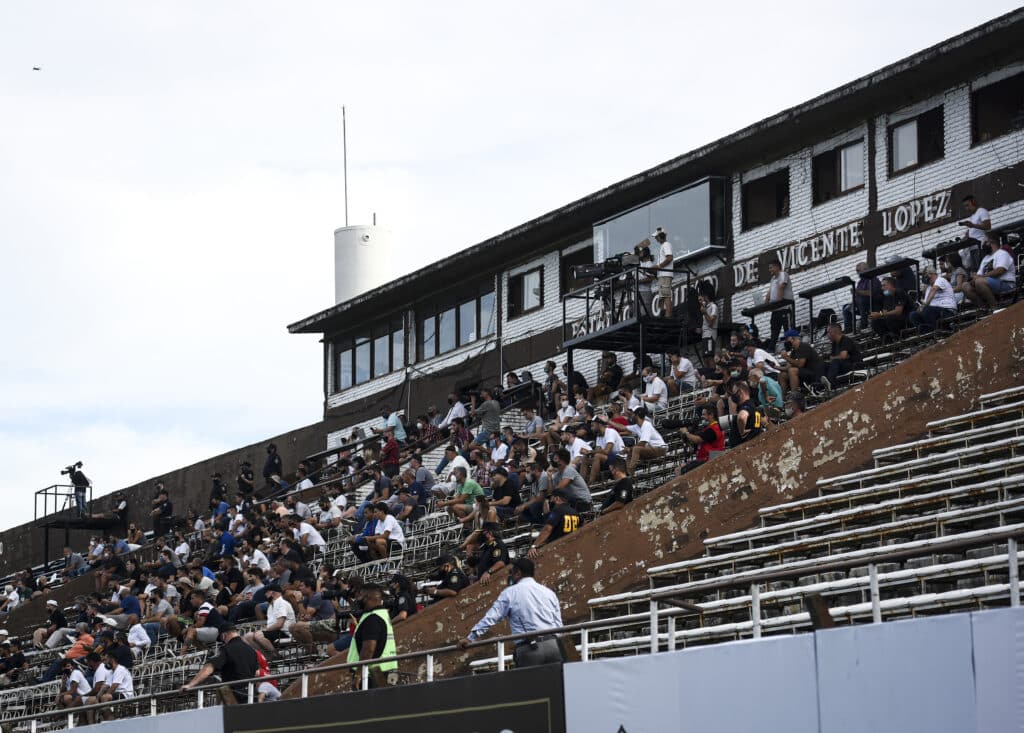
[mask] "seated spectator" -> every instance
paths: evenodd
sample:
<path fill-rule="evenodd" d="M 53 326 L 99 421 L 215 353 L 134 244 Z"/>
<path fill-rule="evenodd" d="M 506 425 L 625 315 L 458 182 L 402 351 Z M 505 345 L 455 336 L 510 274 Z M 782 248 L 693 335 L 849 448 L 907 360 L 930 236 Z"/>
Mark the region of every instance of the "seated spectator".
<path fill-rule="evenodd" d="M 373 518 L 375 522 L 373 532 L 364 537 L 369 558 L 374 560 L 388 557 L 395 551 L 400 551 L 404 548 L 405 540 L 404 531 L 394 516 L 390 514 L 386 503 L 380 502 L 375 506 Z"/>
<path fill-rule="evenodd" d="M 325 531 L 336 528 L 340 525 L 342 518 L 342 509 L 335 504 L 328 494 L 320 496 L 317 503 L 320 511 L 315 525 L 317 529 Z"/>
<path fill-rule="evenodd" d="M 538 536 L 529 549 L 528 554 L 529 559 L 535 559 L 539 548 L 565 535 L 573 533 L 578 529 L 580 522 L 579 514 L 569 503 L 570 496 L 563 490 L 555 489 L 551 494 L 553 505 Z"/>
<path fill-rule="evenodd" d="M 388 585 L 391 595 L 391 602 L 388 608 L 392 624 L 393 625 L 405 620 L 418 612 L 415 590 L 410 580 L 405 575 L 397 574 L 390 579 Z"/>
<path fill-rule="evenodd" d="M 446 416 L 439 422 L 437 426 L 442 433 L 448 429 L 454 419 L 459 418 L 464 418 L 468 415 L 465 406 L 461 401 L 456 393 L 453 392 L 448 395 L 448 402 L 450 408 Z"/>
<path fill-rule="evenodd" d="M 434 602 L 458 595 L 460 591 L 469 585 L 468 578 L 458 565 L 454 557 L 450 555 L 442 555 L 438 561 L 439 567 L 435 577 L 441 581 L 439 585 L 426 588 L 426 592 Z"/>
<path fill-rule="evenodd" d="M 528 441 L 537 440 L 545 440 L 547 434 L 544 428 L 544 422 L 537 413 L 535 407 L 527 405 L 523 409 L 523 414 L 526 422 L 523 429 L 519 434 L 520 437 L 524 438 Z"/>
<path fill-rule="evenodd" d="M 1013 292 L 1016 288 L 1016 269 L 1013 257 L 1002 247 L 997 237 L 990 234 L 986 236 L 984 249 L 988 251 L 982 259 L 977 272 L 969 284 L 964 286 L 965 298 L 977 306 L 989 310 L 996 308 L 996 295 Z"/>
<path fill-rule="evenodd" d="M 132 653 L 136 658 L 146 653 L 152 644 L 152 642 L 146 630 L 142 625 L 138 616 L 130 615 L 128 622 L 127 644 Z"/>
<path fill-rule="evenodd" d="M 885 340 L 891 340 L 899 336 L 902 329 L 906 327 L 907 319 L 910 309 L 910 303 L 906 292 L 898 287 L 895 277 L 887 276 L 882 279 L 882 299 L 880 309 L 869 314 L 872 330 Z"/>
<path fill-rule="evenodd" d="M 481 486 L 474 479 L 469 479 L 467 469 L 457 465 L 452 472 L 455 482 L 454 494 L 451 498 L 437 503 L 437 508 L 446 509 L 455 517 L 460 519 L 465 517 L 473 511 L 477 499 L 485 495 Z"/>
<path fill-rule="evenodd" d="M 732 399 L 736 406 L 736 412 L 731 421 L 731 445 L 734 447 L 754 438 L 764 430 L 761 413 L 757 411 L 751 398 L 749 385 L 741 380 L 734 385 Z"/>
<path fill-rule="evenodd" d="M 831 383 L 836 381 L 839 376 L 846 374 L 861 366 L 862 360 L 859 344 L 852 338 L 844 334 L 838 323 L 831 323 L 827 329 L 827 336 L 831 343 L 831 357 L 827 367 L 827 376 Z"/>
<path fill-rule="evenodd" d="M 785 411 L 787 419 L 796 417 L 806 412 L 806 407 L 803 395 L 797 392 L 791 392 L 787 397 Z"/>
<path fill-rule="evenodd" d="M 63 552 L 65 564 L 62 573 L 67 579 L 77 577 L 87 572 L 90 568 L 81 554 L 72 551 L 71 547 L 64 547 Z"/>
<path fill-rule="evenodd" d="M 634 499 L 634 490 L 632 479 L 628 476 L 626 462 L 621 456 L 617 455 L 609 460 L 608 465 L 614 483 L 603 503 L 600 510 L 601 515 L 609 514 L 622 509 Z"/>
<path fill-rule="evenodd" d="M 595 436 L 595 446 L 591 456 L 589 475 L 590 486 L 596 484 L 600 476 L 601 470 L 617 457 L 626 455 L 626 449 L 621 436 L 618 431 L 609 425 L 606 419 L 596 416 L 591 423 L 592 429 Z"/>
<path fill-rule="evenodd" d="M 676 475 L 682 475 L 705 464 L 710 458 L 711 452 L 720 452 L 726 450 L 726 443 L 725 436 L 720 426 L 714 409 L 710 406 L 703 406 L 701 413 L 701 420 L 692 433 L 687 427 L 682 427 L 679 431 L 688 442 L 696 446 L 696 453 L 694 459 L 689 461 L 677 469 Z"/>
<path fill-rule="evenodd" d="M 46 601 L 46 606 L 49 614 L 46 626 L 35 630 L 33 634 L 33 642 L 35 647 L 40 649 L 45 648 L 53 649 L 65 643 L 65 639 L 69 632 L 66 619 L 56 600 L 51 598 Z"/>
<path fill-rule="evenodd" d="M 965 299 L 965 286 L 970 283 L 971 277 L 967 270 L 964 266 L 958 253 L 948 253 L 940 262 L 940 268 L 943 275 L 951 285 L 954 295 L 955 301 L 958 307 Z"/>
<path fill-rule="evenodd" d="M 276 583 L 272 583 L 265 586 L 265 593 L 268 603 L 266 614 L 267 625 L 263 630 L 247 633 L 242 639 L 254 649 L 265 654 L 269 659 L 276 658 L 277 654 L 273 643 L 283 637 L 290 629 L 295 620 L 294 608 L 284 598 L 281 586 Z"/>
<path fill-rule="evenodd" d="M 454 472 L 456 468 L 462 468 L 468 474 L 470 467 L 467 461 L 458 451 L 455 445 L 447 445 L 444 452 L 444 458 L 439 465 L 436 473 L 440 478 L 433 488 L 431 493 L 441 498 L 451 496 L 455 489 Z"/>
<path fill-rule="evenodd" d="M 691 361 L 676 350 L 669 355 L 671 367 L 671 374 L 670 390 L 675 394 L 682 394 L 694 391 L 697 387 L 699 374 Z"/>
<path fill-rule="evenodd" d="M 69 659 L 64 659 L 60 666 L 62 681 L 61 688 L 56 701 L 58 707 L 62 709 L 81 707 L 84 703 L 85 698 L 91 694 L 92 687 L 81 670 Z"/>
<path fill-rule="evenodd" d="M 545 505 L 552 488 L 550 475 L 536 462 L 531 462 L 526 467 L 525 487 L 530 493 L 530 499 L 520 504 L 515 511 L 516 516 L 523 515 L 531 524 L 538 525 L 542 522 L 545 512 Z"/>
<path fill-rule="evenodd" d="M 301 547 L 314 552 L 322 552 L 326 546 L 326 541 L 313 525 L 305 521 L 297 515 L 293 515 L 288 518 L 288 522 L 293 534 L 295 540 Z"/>
<path fill-rule="evenodd" d="M 662 437 L 654 427 L 653 422 L 648 415 L 646 408 L 641 407 L 633 412 L 637 431 L 637 443 L 629 450 L 628 473 L 634 475 L 636 465 L 640 462 L 664 457 L 667 452 L 667 445 Z"/>
<path fill-rule="evenodd" d="M 646 386 L 645 391 L 641 399 L 649 411 L 654 412 L 666 409 L 668 404 L 668 389 L 665 383 L 652 367 L 645 367 L 642 372 L 642 378 Z"/>
<path fill-rule="evenodd" d="M 554 473 L 551 479 L 551 484 L 554 490 L 564 492 L 567 501 L 575 511 L 588 511 L 592 505 L 592 497 L 588 486 L 580 473 L 570 463 L 570 452 L 564 447 L 555 453 L 552 459 L 552 466 Z"/>
<path fill-rule="evenodd" d="M 590 444 L 576 432 L 586 432 L 575 425 L 572 429 L 563 431 L 561 435 L 562 447 L 569 451 L 569 464 L 578 471 L 583 471 L 589 455 L 592 451 Z"/>
<path fill-rule="evenodd" d="M 868 269 L 868 264 L 862 261 L 856 265 L 857 281 L 855 285 L 855 294 L 852 302 L 843 306 L 844 330 L 849 333 L 854 331 L 854 319 L 859 316 L 859 326 L 861 330 L 868 328 L 868 316 L 872 309 L 872 304 L 881 302 L 882 292 L 881 284 L 876 277 L 865 277 L 861 274 Z"/>
<path fill-rule="evenodd" d="M 496 467 L 491 469 L 491 479 L 492 495 L 490 503 L 501 520 L 507 520 L 514 516 L 521 500 L 520 495 L 520 484 L 516 474 L 511 474 L 504 467 Z"/>
<path fill-rule="evenodd" d="M 208 601 L 205 591 L 193 590 L 189 595 L 191 607 L 193 609 L 194 623 L 185 630 L 179 652 L 180 656 L 187 654 L 191 648 L 198 643 L 208 647 L 217 641 L 222 627 L 227 623 L 216 606 Z"/>
<path fill-rule="evenodd" d="M 780 364 L 776 359 L 766 351 L 757 346 L 755 342 L 751 341 L 745 341 L 741 343 L 741 348 L 746 356 L 746 366 L 747 370 L 758 369 L 764 374 L 777 379 L 780 372 Z"/>
<path fill-rule="evenodd" d="M 535 461 L 537 457 L 537 450 L 529 445 L 524 437 L 518 437 L 513 440 L 508 460 L 506 462 L 508 466 L 516 470 L 523 468 L 528 463 Z"/>
<path fill-rule="evenodd" d="M 759 369 L 754 368 L 748 372 L 748 381 L 754 391 L 754 396 L 759 405 L 777 410 L 781 410 L 784 402 L 781 385 L 774 379 L 766 375 Z"/>
<path fill-rule="evenodd" d="M 909 315 L 910 324 L 918 328 L 919 333 L 925 334 L 934 331 L 940 319 L 952 317 L 956 312 L 957 304 L 952 286 L 946 278 L 939 274 L 934 267 L 928 266 L 924 272 L 929 285 L 921 307 Z"/>
<path fill-rule="evenodd" d="M 166 600 L 164 592 L 161 588 L 155 586 L 150 589 L 148 601 L 145 610 L 145 614 L 141 621 L 143 627 L 151 642 L 151 646 L 157 644 L 161 636 L 166 635 L 167 622 L 175 612 L 171 603 Z"/>
<path fill-rule="evenodd" d="M 374 483 L 371 493 L 365 498 L 358 508 L 352 507 L 346 510 L 344 519 L 355 518 L 356 528 L 362 528 L 367 520 L 366 510 L 379 501 L 385 501 L 391 496 L 392 483 L 390 478 L 384 474 L 379 464 L 375 464 L 369 467 L 369 473 Z"/>
<path fill-rule="evenodd" d="M 784 367 L 780 373 L 780 383 L 784 391 L 792 391 L 799 390 L 802 385 L 813 385 L 819 382 L 825 373 L 825 365 L 813 347 L 803 342 L 799 330 L 791 329 L 784 333 L 784 341 L 788 351 L 779 352 Z"/>
<path fill-rule="evenodd" d="M 643 403 L 630 386 L 622 386 L 618 391 L 619 395 L 619 399 L 623 401 L 627 410 L 632 412 L 641 407 Z"/>
<path fill-rule="evenodd" d="M 397 502 L 393 509 L 389 510 L 399 522 L 411 522 L 416 520 L 421 514 L 423 508 L 418 501 L 418 497 L 409 492 L 411 488 L 403 483 L 399 488 L 397 494 Z M 410 477 L 412 477 L 412 471 L 407 471 Z"/>
<path fill-rule="evenodd" d="M 381 414 L 381 418 L 383 422 L 382 426 L 371 429 L 376 434 L 384 434 L 390 429 L 396 441 L 401 444 L 407 443 L 407 434 L 398 411 L 391 411 L 384 409 Z"/>
<path fill-rule="evenodd" d="M 587 399 L 593 402 L 612 393 L 619 388 L 623 375 L 623 369 L 617 362 L 617 357 L 614 352 L 606 351 L 601 355 L 600 372 L 596 385 L 587 392 Z"/>

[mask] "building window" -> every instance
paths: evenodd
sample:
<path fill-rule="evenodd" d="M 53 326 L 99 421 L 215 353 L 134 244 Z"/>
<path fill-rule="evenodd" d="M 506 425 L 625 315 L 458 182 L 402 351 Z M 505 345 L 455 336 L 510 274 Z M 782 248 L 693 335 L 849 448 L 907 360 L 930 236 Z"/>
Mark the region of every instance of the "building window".
<path fill-rule="evenodd" d="M 357 339 L 355 351 L 355 371 L 354 384 L 360 384 L 369 381 L 371 373 L 371 342 L 367 339 Z"/>
<path fill-rule="evenodd" d="M 972 144 L 979 144 L 1024 128 L 1024 72 L 975 90 L 971 96 Z"/>
<path fill-rule="evenodd" d="M 393 324 L 393 330 L 391 336 L 391 348 L 392 368 L 396 370 L 405 367 L 405 362 L 404 358 L 405 350 L 405 332 L 400 321 L 396 324 Z"/>
<path fill-rule="evenodd" d="M 386 333 L 373 339 L 373 375 L 375 378 L 387 374 L 390 370 L 389 348 L 390 344 L 390 334 Z"/>
<path fill-rule="evenodd" d="M 789 171 L 788 167 L 748 182 L 742 184 L 742 222 L 744 230 L 749 230 L 788 216 L 789 212 Z"/>
<path fill-rule="evenodd" d="M 368 381 L 404 367 L 405 340 L 405 332 L 402 320 L 399 319 L 374 327 L 371 332 L 366 332 L 354 338 L 347 338 L 334 342 L 335 353 L 333 387 L 334 391 L 340 391 Z"/>
<path fill-rule="evenodd" d="M 509 277 L 508 282 L 508 311 L 510 319 L 518 317 L 543 308 L 543 267 L 538 267 L 531 270 Z"/>
<path fill-rule="evenodd" d="M 835 198 L 845 193 L 861 188 L 864 184 L 864 141 L 856 142 L 830 150 L 815 156 L 812 161 L 813 203 L 820 204 Z"/>
<path fill-rule="evenodd" d="M 470 300 L 465 300 L 465 289 L 461 289 L 462 296 L 459 300 L 451 299 L 434 304 L 423 311 L 419 325 L 420 340 L 419 347 L 419 359 L 425 360 L 491 335 L 495 332 L 494 299 L 493 282 L 489 282 L 480 288 L 483 292 Z"/>
<path fill-rule="evenodd" d="M 347 342 L 347 348 L 339 347 L 335 355 L 335 391 L 340 391 L 353 386 L 353 350 L 351 347 L 351 342 Z"/>
<path fill-rule="evenodd" d="M 941 159 L 944 155 L 944 124 L 943 107 L 940 106 L 911 119 L 889 127 L 889 167 L 890 175 L 902 173 Z"/>

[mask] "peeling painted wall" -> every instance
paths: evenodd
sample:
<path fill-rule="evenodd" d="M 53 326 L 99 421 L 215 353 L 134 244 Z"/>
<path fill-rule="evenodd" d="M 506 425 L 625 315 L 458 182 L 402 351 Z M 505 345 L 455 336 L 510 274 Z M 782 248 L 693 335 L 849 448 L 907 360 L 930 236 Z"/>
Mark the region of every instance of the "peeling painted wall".
<path fill-rule="evenodd" d="M 538 564 L 538 579 L 555 590 L 561 600 L 566 624 L 587 618 L 587 599 L 647 585 L 646 567 L 697 557 L 703 553 L 702 539 L 755 526 L 759 508 L 813 494 L 816 480 L 869 466 L 873 449 L 910 440 L 924 433 L 926 422 L 970 410 L 980 394 L 1024 383 L 1024 303 L 1020 303 L 914 356 L 900 365 L 800 417 L 633 502 L 627 509 L 583 527 L 579 532 L 542 549 Z M 395 628 L 400 652 L 444 646 L 466 635 L 505 584 L 501 573 L 491 585 L 471 588 L 456 598 L 431 607 Z M 467 652 L 440 656 L 434 664 L 438 677 L 463 670 L 471 657 Z M 342 688 L 338 674 L 323 674 L 310 679 L 311 695 Z M 405 670 L 424 679 L 424 665 L 410 663 Z M 491 633 L 508 633 L 504 622 Z"/>

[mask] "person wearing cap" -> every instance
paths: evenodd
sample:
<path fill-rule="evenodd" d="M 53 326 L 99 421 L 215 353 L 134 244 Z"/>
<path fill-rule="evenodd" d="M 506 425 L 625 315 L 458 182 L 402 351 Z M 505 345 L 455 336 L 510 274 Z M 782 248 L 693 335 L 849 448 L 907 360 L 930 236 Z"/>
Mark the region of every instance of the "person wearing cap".
<path fill-rule="evenodd" d="M 247 701 L 247 685 L 231 685 L 238 680 L 255 678 L 258 674 L 259 666 L 257 651 L 245 643 L 233 624 L 226 624 L 221 627 L 220 639 L 222 644 L 219 653 L 196 673 L 191 680 L 181 687 L 181 692 L 189 692 L 214 674 L 218 675 L 223 685 L 217 690 L 223 704 L 231 705 Z"/>
<path fill-rule="evenodd" d="M 934 266 L 927 266 L 924 271 L 924 276 L 929 284 L 924 300 L 920 308 L 910 313 L 909 318 L 911 324 L 917 327 L 920 333 L 929 333 L 935 329 L 937 324 L 940 319 L 952 317 L 956 312 L 957 305 L 952 286 L 949 281 L 938 272 Z"/>
<path fill-rule="evenodd" d="M 46 601 L 46 607 L 49 614 L 46 626 L 35 630 L 33 634 L 33 642 L 35 647 L 40 649 L 44 647 L 52 649 L 65 643 L 65 638 L 69 632 L 66 619 L 56 600 L 51 598 Z"/>
<path fill-rule="evenodd" d="M 551 494 L 552 507 L 538 536 L 530 547 L 527 556 L 532 559 L 536 558 L 539 548 L 565 535 L 573 533 L 577 530 L 581 522 L 579 514 L 569 503 L 569 495 L 564 489 L 555 489 Z"/>
<path fill-rule="evenodd" d="M 501 538 L 501 528 L 498 523 L 485 522 L 480 530 L 484 541 L 477 552 L 476 571 L 476 580 L 483 584 L 487 584 L 493 575 L 505 567 L 510 561 L 509 550 Z"/>
<path fill-rule="evenodd" d="M 461 590 L 469 585 L 468 578 L 458 565 L 454 557 L 450 555 L 443 555 L 439 558 L 437 576 L 441 581 L 439 585 L 426 588 L 427 595 L 431 596 L 433 602 L 456 596 Z"/>
<path fill-rule="evenodd" d="M 263 630 L 247 633 L 243 640 L 255 649 L 271 657 L 277 656 L 273 643 L 284 636 L 295 622 L 295 612 L 291 604 L 284 598 L 281 586 L 276 583 L 271 583 L 265 586 L 265 594 L 268 601 L 268 606 L 266 612 L 267 625 Z"/>
<path fill-rule="evenodd" d="M 655 304 L 660 303 L 662 315 L 667 318 L 671 318 L 673 313 L 673 296 L 672 289 L 674 269 L 672 263 L 674 258 L 672 246 L 668 239 L 666 231 L 660 226 L 650 235 L 657 247 L 657 254 L 654 253 L 654 246 L 649 239 L 640 244 L 645 248 L 650 247 L 649 251 L 654 265 L 651 269 L 652 280 L 651 285 L 653 300 Z"/>
<path fill-rule="evenodd" d="M 517 558 L 511 562 L 510 585 L 504 589 L 484 616 L 458 644 L 464 649 L 481 637 L 500 620 L 508 618 L 511 634 L 525 634 L 558 628 L 563 625 L 560 605 L 557 597 L 552 590 L 536 582 L 534 562 L 526 558 Z M 545 664 L 560 663 L 564 660 L 557 638 L 552 634 L 541 634 L 525 639 L 517 640 L 513 655 L 516 666 L 520 668 Z"/>
<path fill-rule="evenodd" d="M 397 499 L 394 508 L 389 511 L 393 514 L 398 522 L 408 521 L 411 522 L 418 517 L 422 508 L 416 496 L 410 494 L 410 487 L 403 482 L 398 488 Z M 413 474 L 411 470 L 407 470 L 404 474 L 412 478 Z"/>
<path fill-rule="evenodd" d="M 21 674 L 27 667 L 27 660 L 22 650 L 21 643 L 19 640 L 15 639 L 8 642 L 3 642 L 3 646 L 10 653 L 0 660 L 0 687 L 5 687 L 18 681 Z"/>
<path fill-rule="evenodd" d="M 789 351 L 782 350 L 779 356 L 783 363 L 783 368 L 780 372 L 780 383 L 784 391 L 792 391 L 799 390 L 802 384 L 812 385 L 820 381 L 825 373 L 825 366 L 817 352 L 813 347 L 801 340 L 800 332 L 796 329 L 789 329 L 784 333 L 785 344 Z"/>
<path fill-rule="evenodd" d="M 409 578 L 400 574 L 396 574 L 389 580 L 388 585 L 392 600 L 389 604 L 389 612 L 392 625 L 395 625 L 409 618 L 418 612 L 415 590 Z"/>

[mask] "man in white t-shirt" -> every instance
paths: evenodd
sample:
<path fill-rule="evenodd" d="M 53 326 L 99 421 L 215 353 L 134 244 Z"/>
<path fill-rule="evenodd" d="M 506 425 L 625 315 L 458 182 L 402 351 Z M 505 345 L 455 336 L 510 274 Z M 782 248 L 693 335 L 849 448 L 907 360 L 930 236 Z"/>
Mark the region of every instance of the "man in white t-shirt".
<path fill-rule="evenodd" d="M 343 514 L 342 509 L 333 503 L 329 496 L 323 495 L 318 500 L 318 504 L 319 512 L 316 525 L 318 530 L 329 530 L 340 525 Z"/>
<path fill-rule="evenodd" d="M 700 293 L 698 299 L 701 316 L 701 336 L 703 348 L 703 355 L 705 359 L 714 357 L 717 348 L 718 334 L 718 309 L 714 301 Z"/>
<path fill-rule="evenodd" d="M 595 437 L 595 447 L 593 451 L 589 476 L 590 476 L 590 485 L 596 484 L 603 466 L 607 465 L 617 457 L 625 457 L 625 445 L 618 431 L 609 426 L 608 422 L 605 418 L 595 416 L 592 421 L 592 430 Z"/>
<path fill-rule="evenodd" d="M 585 456 L 591 453 L 591 446 L 587 441 L 579 437 L 571 430 L 562 432 L 562 442 L 564 447 L 569 451 L 570 457 L 570 464 L 579 471 Z"/>
<path fill-rule="evenodd" d="M 779 365 L 777 360 L 763 349 L 759 348 L 754 342 L 750 341 L 742 345 L 747 356 L 747 361 L 748 371 L 755 368 L 761 369 L 763 373 L 770 375 L 777 380 L 779 372 Z"/>
<path fill-rule="evenodd" d="M 697 372 L 692 362 L 687 358 L 676 352 L 669 355 L 672 368 L 672 376 L 677 392 L 681 394 L 691 392 L 695 390 L 697 385 Z"/>
<path fill-rule="evenodd" d="M 991 228 L 990 214 L 986 209 L 979 206 L 976 199 L 973 195 L 966 195 L 962 202 L 962 206 L 968 218 L 958 222 L 959 225 L 967 228 L 967 236 L 961 243 L 965 246 L 958 251 L 963 264 L 969 271 L 973 271 L 979 260 L 978 250 L 984 251 L 986 234 Z"/>
<path fill-rule="evenodd" d="M 248 633 L 243 637 L 243 641 L 255 649 L 269 656 L 276 656 L 273 642 L 284 636 L 295 622 L 295 614 L 293 606 L 283 597 L 281 586 L 276 583 L 271 583 L 264 586 L 264 592 L 268 604 L 266 612 L 267 626 L 262 630 Z"/>
<path fill-rule="evenodd" d="M 645 367 L 642 371 L 642 377 L 646 386 L 642 400 L 647 408 L 652 411 L 666 409 L 668 402 L 668 389 L 665 383 L 654 371 L 651 367 Z"/>
<path fill-rule="evenodd" d="M 292 515 L 289 520 L 295 539 L 304 547 L 309 546 L 322 550 L 326 547 L 326 542 L 322 535 L 310 524 L 304 521 L 296 515 Z"/>
<path fill-rule="evenodd" d="M 72 660 L 67 660 L 62 663 L 61 672 L 63 683 L 61 692 L 58 698 L 58 706 L 62 708 L 81 707 L 84 703 L 85 698 L 91 694 L 92 687 L 82 672 L 76 666 Z"/>
<path fill-rule="evenodd" d="M 963 286 L 965 297 L 977 306 L 990 309 L 996 308 L 996 294 L 1012 292 L 1016 287 L 1016 269 L 1012 256 L 1002 248 L 997 238 L 987 234 L 986 243 L 989 252 L 982 260 L 972 281 Z"/>
<path fill-rule="evenodd" d="M 391 550 L 398 550 L 404 547 L 405 537 L 401 524 L 391 515 L 385 502 L 380 502 L 374 506 L 374 516 L 375 524 L 372 535 L 365 537 L 367 544 L 368 551 L 372 559 L 381 559 L 389 556 Z"/>
<path fill-rule="evenodd" d="M 662 315 L 667 318 L 671 318 L 673 313 L 673 297 L 672 290 L 674 269 L 672 263 L 674 259 L 672 245 L 668 240 L 667 233 L 662 227 L 657 227 L 652 237 L 657 244 L 657 253 L 652 249 L 652 256 L 657 266 L 656 277 L 652 285 L 652 290 L 655 298 L 660 300 Z"/>
<path fill-rule="evenodd" d="M 793 301 L 793 293 L 790 277 L 782 268 L 782 263 L 778 260 L 769 263 L 769 272 L 771 276 L 768 289 L 765 295 L 765 303 L 774 303 L 786 300 Z M 789 309 L 780 309 L 771 312 L 770 323 L 770 337 L 769 348 L 774 348 L 781 331 L 789 328 Z"/>
<path fill-rule="evenodd" d="M 108 651 L 104 653 L 102 659 L 106 666 L 102 688 L 94 684 L 93 695 L 87 699 L 87 704 L 110 702 L 114 700 L 134 697 L 134 691 L 133 680 L 129 669 L 119 664 L 116 655 Z M 103 709 L 89 712 L 95 714 L 95 720 L 92 714 L 89 715 L 90 723 L 113 717 L 115 710 L 107 709 Z M 103 669 L 103 664 L 96 670 Z"/>
<path fill-rule="evenodd" d="M 655 428 L 645 408 L 639 408 L 634 414 L 638 430 L 638 442 L 630 451 L 628 466 L 628 475 L 633 475 L 636 464 L 643 460 L 650 460 L 665 456 L 667 452 L 667 444 Z"/>
<path fill-rule="evenodd" d="M 909 321 L 918 328 L 921 333 L 927 333 L 933 331 L 941 318 L 947 318 L 955 315 L 957 306 L 952 287 L 948 280 L 939 274 L 934 267 L 930 266 L 925 269 L 924 273 L 930 284 L 920 308 L 910 313 Z"/>

